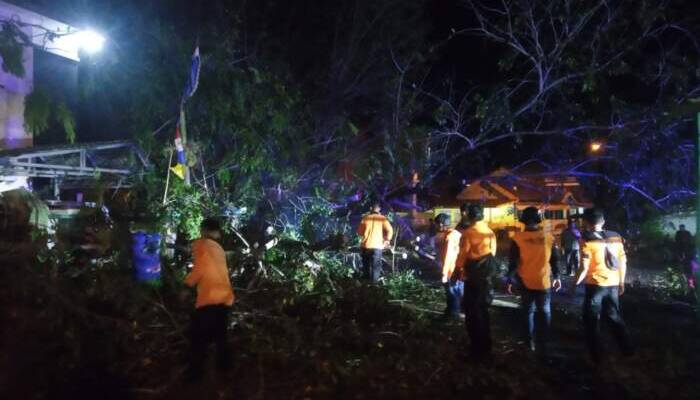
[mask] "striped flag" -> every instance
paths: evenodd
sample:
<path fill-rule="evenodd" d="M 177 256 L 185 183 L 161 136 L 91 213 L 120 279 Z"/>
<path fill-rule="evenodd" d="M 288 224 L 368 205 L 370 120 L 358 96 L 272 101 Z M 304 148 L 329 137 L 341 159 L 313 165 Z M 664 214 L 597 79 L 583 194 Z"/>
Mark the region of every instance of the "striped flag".
<path fill-rule="evenodd" d="M 183 94 L 182 103 L 183 105 L 196 91 L 198 87 L 201 64 L 200 54 L 198 45 L 193 54 L 189 77 Z"/>
<path fill-rule="evenodd" d="M 196 91 L 198 87 L 201 63 L 199 48 L 198 45 L 194 51 L 188 79 L 181 99 L 179 120 L 176 126 L 175 137 L 174 143 L 177 154 L 177 161 L 176 165 L 170 168 L 173 173 L 185 181 L 188 186 L 189 178 L 186 163 L 186 159 L 185 146 L 187 142 L 187 135 L 184 106 L 187 101 Z"/>

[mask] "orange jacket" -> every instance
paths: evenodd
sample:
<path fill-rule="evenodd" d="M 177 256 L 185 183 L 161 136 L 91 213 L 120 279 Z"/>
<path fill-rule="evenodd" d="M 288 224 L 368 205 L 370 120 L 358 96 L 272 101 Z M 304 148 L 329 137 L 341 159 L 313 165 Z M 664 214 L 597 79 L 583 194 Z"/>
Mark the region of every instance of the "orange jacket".
<path fill-rule="evenodd" d="M 463 232 L 461 238 L 459 255 L 457 259 L 457 264 L 462 270 L 463 278 L 466 278 L 466 269 L 462 268 L 466 262 L 478 260 L 489 254 L 495 256 L 497 248 L 497 240 L 494 232 L 490 229 L 485 221 L 478 221 Z"/>
<path fill-rule="evenodd" d="M 511 251 L 510 270 L 515 269 L 523 284 L 527 289 L 534 290 L 546 290 L 551 288 L 552 284 L 551 277 L 558 278 L 557 253 L 552 251 L 554 240 L 553 236 L 540 230 L 531 231 L 516 232 L 514 236 Z"/>
<path fill-rule="evenodd" d="M 459 252 L 461 234 L 458 230 L 448 229 L 448 230 L 437 233 L 435 237 L 435 246 L 438 254 L 437 261 L 442 270 L 442 282 L 445 283 L 450 279 L 455 271 L 456 263 Z"/>
<path fill-rule="evenodd" d="M 207 305 L 232 305 L 234 301 L 234 294 L 231 284 L 224 251 L 222 247 L 214 240 L 204 238 L 200 238 L 192 243 L 192 249 L 194 260 L 194 266 L 192 270 L 185 278 L 185 284 L 192 287 L 195 285 L 197 290 L 196 309 Z"/>
<path fill-rule="evenodd" d="M 626 274 L 627 261 L 622 238 L 617 232 L 608 231 L 602 232 L 585 232 L 583 235 L 581 250 L 581 262 L 583 266 L 588 268 L 584 283 L 599 286 L 617 286 L 624 282 Z M 619 268 L 615 271 L 611 270 L 606 266 L 605 259 L 605 247 L 619 260 Z"/>
<path fill-rule="evenodd" d="M 366 249 L 383 249 L 385 241 L 390 241 L 393 235 L 393 230 L 389 222 L 386 217 L 378 213 L 370 213 L 363 217 L 358 227 L 357 232 L 361 237 L 361 248 Z"/>

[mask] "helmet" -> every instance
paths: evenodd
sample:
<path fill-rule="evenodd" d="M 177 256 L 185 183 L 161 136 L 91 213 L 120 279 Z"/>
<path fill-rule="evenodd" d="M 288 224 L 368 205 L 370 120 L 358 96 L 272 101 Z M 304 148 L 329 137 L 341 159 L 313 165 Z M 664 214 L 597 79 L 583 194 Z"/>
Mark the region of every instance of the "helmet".
<path fill-rule="evenodd" d="M 450 223 L 450 217 L 449 215 L 444 213 L 440 213 L 435 217 L 434 222 L 438 225 L 449 225 Z"/>
<path fill-rule="evenodd" d="M 528 207 L 523 210 L 521 215 L 519 219 L 522 224 L 529 225 L 533 225 L 541 223 L 542 221 L 539 211 L 536 207 Z"/>

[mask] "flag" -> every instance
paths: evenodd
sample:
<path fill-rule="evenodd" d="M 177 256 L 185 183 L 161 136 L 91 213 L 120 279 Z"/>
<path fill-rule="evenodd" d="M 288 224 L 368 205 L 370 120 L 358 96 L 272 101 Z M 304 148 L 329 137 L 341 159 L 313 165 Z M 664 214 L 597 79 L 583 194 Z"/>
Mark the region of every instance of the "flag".
<path fill-rule="evenodd" d="M 181 103 L 184 104 L 195 93 L 198 88 L 201 62 L 200 56 L 199 47 L 197 46 L 194 51 L 192 58 L 192 64 L 191 62 L 190 72 L 183 95 Z"/>
<path fill-rule="evenodd" d="M 183 142 L 181 135 L 180 124 L 179 122 L 176 126 L 175 140 L 174 141 L 177 154 L 177 160 L 178 164 L 186 164 L 186 160 Z"/>
<path fill-rule="evenodd" d="M 185 165 L 179 163 L 174 166 L 170 167 L 171 172 L 180 178 L 184 180 L 185 178 Z"/>
<path fill-rule="evenodd" d="M 170 169 L 173 173 L 185 181 L 185 185 L 189 185 L 189 175 L 186 163 L 186 159 L 185 146 L 187 142 L 187 135 L 184 106 L 187 101 L 196 92 L 199 83 L 200 67 L 200 54 L 198 44 L 193 53 L 189 76 L 181 99 L 179 120 L 176 126 L 175 139 L 175 145 L 177 153 L 177 164 Z"/>

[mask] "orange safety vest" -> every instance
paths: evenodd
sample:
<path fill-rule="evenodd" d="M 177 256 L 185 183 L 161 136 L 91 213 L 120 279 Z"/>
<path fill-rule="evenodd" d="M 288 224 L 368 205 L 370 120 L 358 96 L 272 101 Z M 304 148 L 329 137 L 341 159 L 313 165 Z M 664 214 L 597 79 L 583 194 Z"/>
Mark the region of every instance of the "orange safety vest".
<path fill-rule="evenodd" d="M 488 255 L 496 256 L 497 240 L 494 232 L 490 229 L 485 221 L 478 221 L 463 232 L 460 242 L 460 249 L 457 264 L 462 270 L 463 279 L 467 277 L 467 273 L 466 268 L 463 268 L 465 263 L 472 261 L 478 260 Z"/>
<path fill-rule="evenodd" d="M 194 261 L 194 265 L 192 271 L 185 277 L 185 284 L 189 286 L 196 286 L 197 291 L 196 308 L 198 308 L 209 305 L 232 305 L 235 297 L 232 288 L 226 262 L 225 253 L 223 249 L 216 241 L 210 239 L 202 238 L 192 242 L 192 249 Z"/>
<path fill-rule="evenodd" d="M 385 216 L 377 213 L 372 213 L 363 217 L 359 226 L 358 227 L 357 232 L 361 237 L 361 248 L 366 249 L 384 249 L 384 241 L 390 241 L 393 235 L 393 229 Z"/>
<path fill-rule="evenodd" d="M 582 262 L 588 262 L 588 270 L 584 283 L 599 286 L 617 286 L 625 280 L 627 260 L 622 237 L 618 233 L 610 231 L 602 232 L 585 232 L 582 239 L 581 254 Z M 619 261 L 619 268 L 615 271 L 608 268 L 605 262 L 605 251 L 606 247 Z"/>
<path fill-rule="evenodd" d="M 540 230 L 533 231 L 515 232 L 513 240 L 518 247 L 519 253 L 517 272 L 526 288 L 532 290 L 545 290 L 551 288 L 551 271 L 550 262 L 552 247 L 554 241 L 553 236 Z"/>

